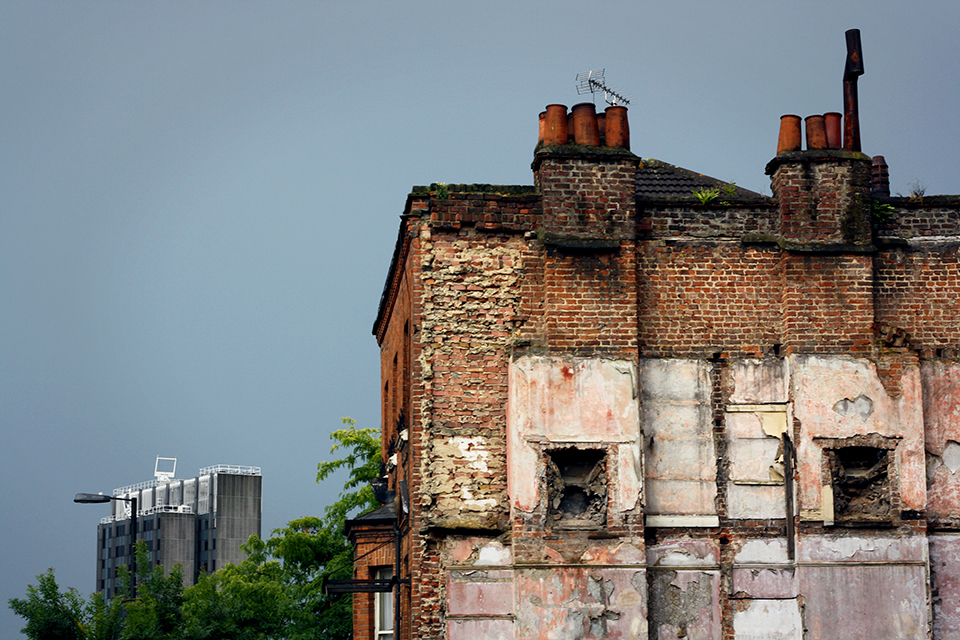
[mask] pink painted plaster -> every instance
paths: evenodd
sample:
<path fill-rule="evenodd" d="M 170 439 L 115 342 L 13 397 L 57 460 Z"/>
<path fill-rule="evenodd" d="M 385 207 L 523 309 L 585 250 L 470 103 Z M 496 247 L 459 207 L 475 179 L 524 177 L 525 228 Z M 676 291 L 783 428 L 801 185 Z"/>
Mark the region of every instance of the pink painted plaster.
<path fill-rule="evenodd" d="M 921 365 L 921 375 L 924 400 L 925 444 L 927 454 L 927 510 L 929 514 L 941 518 L 960 517 L 960 364 L 949 362 L 926 362 Z"/>
<path fill-rule="evenodd" d="M 639 452 L 640 448 L 638 387 L 633 363 L 595 358 L 562 358 L 525 355 L 511 363 L 508 376 L 509 393 L 507 413 L 508 443 L 508 489 L 513 507 L 529 513 L 538 505 L 539 474 L 543 473 L 541 459 L 544 444 L 596 445 L 612 447 L 614 464 L 608 465 L 608 476 L 620 510 L 630 510 L 636 507 L 640 489 Z"/>
<path fill-rule="evenodd" d="M 960 535 L 929 535 L 929 547 L 931 578 L 931 587 L 933 595 L 933 640 L 944 640 L 960 638 Z"/>
<path fill-rule="evenodd" d="M 890 398 L 880 381 L 874 364 L 868 361 L 846 357 L 795 356 L 790 359 L 794 399 L 794 415 L 801 423 L 801 436 L 797 445 L 800 509 L 817 510 L 821 508 L 821 473 L 823 454 L 815 438 L 846 438 L 874 433 L 883 436 L 900 438 L 895 457 L 903 509 L 921 510 L 925 503 L 925 471 L 923 447 L 923 422 L 919 367 L 907 367 L 901 378 L 902 394 L 898 399 Z M 853 400 L 862 395 L 872 400 L 872 413 L 866 417 L 856 413 L 842 415 L 833 409 L 836 403 L 845 399 Z"/>

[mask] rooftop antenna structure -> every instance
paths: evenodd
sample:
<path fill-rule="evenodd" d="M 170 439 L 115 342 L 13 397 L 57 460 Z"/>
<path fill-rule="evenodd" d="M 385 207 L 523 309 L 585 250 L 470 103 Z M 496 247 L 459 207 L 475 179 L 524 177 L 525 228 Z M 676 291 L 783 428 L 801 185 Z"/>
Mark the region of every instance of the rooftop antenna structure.
<path fill-rule="evenodd" d="M 170 458 L 157 456 L 155 467 L 155 477 L 158 483 L 168 483 L 174 478 L 177 461 L 176 457 Z"/>
<path fill-rule="evenodd" d="M 630 104 L 630 100 L 626 97 L 607 86 L 604 81 L 604 69 L 599 69 L 578 73 L 576 79 L 578 96 L 589 93 L 594 94 L 603 92 L 605 101 L 612 106 L 620 104 L 626 105 Z"/>

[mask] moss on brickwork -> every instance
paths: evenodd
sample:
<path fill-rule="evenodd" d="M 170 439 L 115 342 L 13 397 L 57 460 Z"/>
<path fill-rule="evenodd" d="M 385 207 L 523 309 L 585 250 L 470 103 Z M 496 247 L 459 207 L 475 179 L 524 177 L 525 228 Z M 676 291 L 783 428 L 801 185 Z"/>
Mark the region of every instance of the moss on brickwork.
<path fill-rule="evenodd" d="M 445 184 L 433 183 L 428 186 L 413 186 L 410 196 L 429 196 L 434 195 L 443 188 L 446 190 L 447 194 L 477 194 L 514 195 L 533 195 L 537 192 L 533 185 L 503 185 L 481 184 Z"/>

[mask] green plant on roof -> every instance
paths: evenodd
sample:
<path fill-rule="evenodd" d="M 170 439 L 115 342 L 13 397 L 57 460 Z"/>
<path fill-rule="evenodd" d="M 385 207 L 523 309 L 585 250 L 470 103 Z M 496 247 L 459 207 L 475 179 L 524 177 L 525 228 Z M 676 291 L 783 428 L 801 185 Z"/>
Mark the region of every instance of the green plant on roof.
<path fill-rule="evenodd" d="M 447 183 L 439 182 L 432 185 L 432 193 L 436 198 L 440 200 L 447 199 L 449 196 L 449 189 Z"/>
<path fill-rule="evenodd" d="M 726 184 L 722 188 L 724 195 L 728 197 L 733 197 L 737 195 L 736 182 L 731 182 Z"/>
<path fill-rule="evenodd" d="M 701 188 L 692 192 L 697 199 L 698 203 L 702 205 L 706 205 L 711 203 L 719 197 L 720 192 L 719 188 Z"/>

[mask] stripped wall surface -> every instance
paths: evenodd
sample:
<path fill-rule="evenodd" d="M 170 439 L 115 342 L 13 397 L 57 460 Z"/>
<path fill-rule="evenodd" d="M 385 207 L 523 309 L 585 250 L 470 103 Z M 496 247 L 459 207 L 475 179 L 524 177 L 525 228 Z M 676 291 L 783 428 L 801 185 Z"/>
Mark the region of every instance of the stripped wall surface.
<path fill-rule="evenodd" d="M 960 341 L 959 300 L 960 198 L 933 198 L 929 207 L 907 199 L 887 198 L 896 215 L 881 222 L 870 215 L 870 159 L 859 153 L 833 149 L 783 152 L 768 165 L 774 197 L 763 197 L 669 165 L 642 160 L 623 148 L 538 145 L 534 187 L 467 185 L 416 189 L 409 197 L 375 331 L 381 345 L 384 392 L 384 451 L 404 530 L 400 575 L 401 638 L 583 639 L 598 638 L 702 639 L 960 638 Z M 699 205 L 690 188 L 722 188 L 725 200 Z"/>

